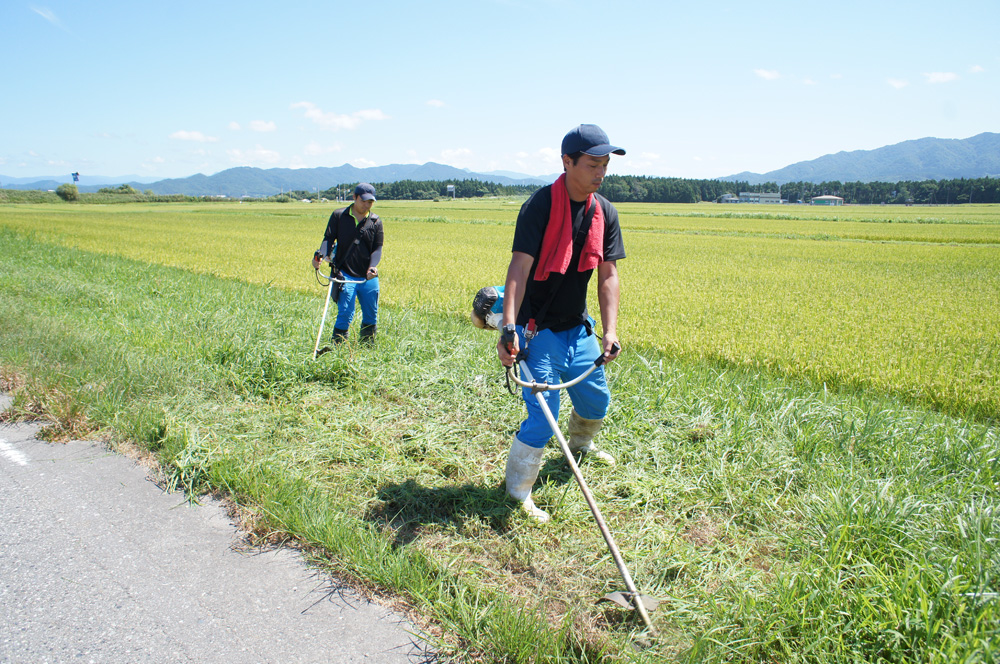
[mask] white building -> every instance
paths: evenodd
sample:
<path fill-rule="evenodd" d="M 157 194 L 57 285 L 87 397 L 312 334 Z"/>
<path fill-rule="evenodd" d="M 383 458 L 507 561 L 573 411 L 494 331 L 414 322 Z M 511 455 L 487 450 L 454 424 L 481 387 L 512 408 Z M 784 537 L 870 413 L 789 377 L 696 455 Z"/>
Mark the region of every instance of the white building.
<path fill-rule="evenodd" d="M 739 202 L 744 203 L 769 204 L 781 204 L 781 198 L 780 193 L 767 193 L 745 192 L 740 192 L 739 197 Z"/>

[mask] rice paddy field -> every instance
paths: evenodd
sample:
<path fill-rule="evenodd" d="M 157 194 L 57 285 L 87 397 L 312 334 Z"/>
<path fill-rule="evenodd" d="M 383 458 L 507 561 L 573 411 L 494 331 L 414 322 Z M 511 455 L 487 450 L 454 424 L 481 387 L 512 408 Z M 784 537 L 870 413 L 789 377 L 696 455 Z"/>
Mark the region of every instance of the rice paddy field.
<path fill-rule="evenodd" d="M 473 296 L 480 287 L 502 283 L 519 201 L 460 201 L 376 203 L 386 228 L 378 343 L 370 348 L 350 342 L 314 362 L 311 354 L 325 294 L 309 264 L 333 205 L 263 204 L 0 205 L 0 387 L 14 394 L 14 417 L 47 419 L 51 439 L 96 435 L 123 449 L 136 446 L 159 459 L 165 484 L 194 496 L 211 491 L 230 497 L 256 543 L 296 541 L 318 564 L 411 611 L 443 655 L 464 662 L 994 662 L 1000 647 L 1000 206 L 811 208 L 799 206 L 620 205 L 627 259 L 622 262 L 621 357 L 607 368 L 614 400 L 600 442 L 620 463 L 611 469 L 585 459 L 583 470 L 640 590 L 663 600 L 652 616 L 658 635 L 650 636 L 632 613 L 594 599 L 624 586 L 564 461 L 550 448 L 533 497 L 553 518 L 546 526 L 530 522 L 503 493 L 503 473 L 510 436 L 523 417 L 523 404 L 505 391 L 491 335 L 467 322 Z"/>
<path fill-rule="evenodd" d="M 629 258 L 619 264 L 623 286 L 620 333 L 633 347 L 651 347 L 675 356 L 718 360 L 731 365 L 756 367 L 833 386 L 856 386 L 896 395 L 950 412 L 990 418 L 1000 414 L 1000 253 L 1000 210 L 995 206 L 916 207 L 856 206 L 837 208 L 801 206 L 750 206 L 625 204 L 620 209 Z M 317 292 L 307 260 L 319 243 L 329 210 L 302 204 L 159 205 L 155 206 L 14 206 L 3 208 L 0 223 L 65 247 L 102 252 L 305 292 Z M 383 301 L 391 305 L 460 316 L 466 316 L 472 296 L 480 287 L 503 282 L 518 202 L 492 200 L 440 202 L 379 202 L 376 211 L 386 219 Z"/>

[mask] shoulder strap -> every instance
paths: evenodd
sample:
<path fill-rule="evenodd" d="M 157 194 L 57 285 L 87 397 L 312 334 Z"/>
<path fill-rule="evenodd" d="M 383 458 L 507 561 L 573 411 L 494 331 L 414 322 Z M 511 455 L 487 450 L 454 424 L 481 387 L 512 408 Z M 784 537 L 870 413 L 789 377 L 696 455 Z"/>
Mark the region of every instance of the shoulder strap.
<path fill-rule="evenodd" d="M 348 259 L 353 253 L 354 249 L 361 243 L 361 232 L 371 219 L 373 215 L 369 214 L 357 228 L 357 235 L 352 243 L 336 263 L 334 267 L 334 273 L 340 272 L 346 263 Z"/>

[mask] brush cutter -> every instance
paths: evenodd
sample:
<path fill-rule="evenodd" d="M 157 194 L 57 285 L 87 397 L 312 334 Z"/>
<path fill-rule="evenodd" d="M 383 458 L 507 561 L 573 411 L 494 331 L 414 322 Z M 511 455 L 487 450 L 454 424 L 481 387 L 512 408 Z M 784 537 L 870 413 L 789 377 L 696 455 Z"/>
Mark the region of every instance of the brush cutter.
<path fill-rule="evenodd" d="M 602 354 L 584 373 L 572 380 L 558 384 L 536 383 L 527 366 L 525 349 L 516 356 L 515 365 L 507 368 L 507 379 L 524 388 L 530 389 L 535 396 L 559 444 L 561 450 L 575 478 L 607 544 L 609 550 L 628 589 L 627 593 L 617 592 L 606 595 L 597 601 L 605 600 L 614 602 L 625 608 L 631 606 L 637 611 L 653 638 L 657 635 L 647 612 L 656 609 L 659 602 L 656 598 L 640 595 L 609 529 L 557 423 L 542 393 L 549 390 L 556 391 L 568 388 L 580 382 L 605 363 L 606 357 Z M 502 331 L 502 338 L 510 351 L 513 347 L 514 325 L 507 324 Z M 518 376 L 514 366 L 518 366 L 524 380 Z M 620 351 L 620 347 L 616 342 L 614 348 Z"/>
<path fill-rule="evenodd" d="M 330 302 L 333 297 L 334 290 L 338 288 L 338 284 L 355 283 L 365 283 L 365 280 L 349 280 L 342 277 L 337 278 L 333 272 L 329 275 L 322 274 L 317 267 L 315 271 L 317 280 L 322 285 L 328 285 L 323 283 L 322 279 L 327 279 L 329 286 L 324 306 L 323 312 L 314 350 L 313 359 L 317 359 L 321 340 Z"/>

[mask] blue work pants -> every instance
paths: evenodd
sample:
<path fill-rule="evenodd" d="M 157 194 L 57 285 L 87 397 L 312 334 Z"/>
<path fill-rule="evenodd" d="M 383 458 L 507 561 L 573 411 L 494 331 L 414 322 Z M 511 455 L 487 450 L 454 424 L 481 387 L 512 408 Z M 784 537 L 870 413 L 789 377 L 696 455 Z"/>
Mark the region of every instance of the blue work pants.
<path fill-rule="evenodd" d="M 603 351 L 596 336 L 588 332 L 583 324 L 565 331 L 553 332 L 547 329 L 541 331 L 529 342 L 526 363 L 535 382 L 557 384 L 574 379 L 591 367 Z M 581 417 L 595 420 L 604 418 L 611 400 L 603 366 L 597 368 L 584 380 L 567 390 L 574 408 Z M 542 448 L 554 434 L 543 412 L 536 395 L 528 388 L 521 388 L 528 416 L 522 423 L 517 438 L 528 446 Z M 554 418 L 558 419 L 560 403 L 560 391 L 549 390 L 542 393 L 546 403 Z M 523 327 L 517 326 L 520 347 L 525 348 Z"/>
<path fill-rule="evenodd" d="M 377 325 L 379 282 L 378 277 L 358 283 L 354 283 L 357 279 L 347 274 L 346 279 L 349 283 L 342 284 L 338 301 L 338 313 L 335 325 L 335 329 L 348 330 L 355 314 L 355 300 L 359 301 L 362 311 L 362 326 Z"/>

